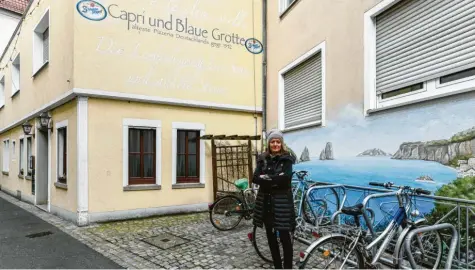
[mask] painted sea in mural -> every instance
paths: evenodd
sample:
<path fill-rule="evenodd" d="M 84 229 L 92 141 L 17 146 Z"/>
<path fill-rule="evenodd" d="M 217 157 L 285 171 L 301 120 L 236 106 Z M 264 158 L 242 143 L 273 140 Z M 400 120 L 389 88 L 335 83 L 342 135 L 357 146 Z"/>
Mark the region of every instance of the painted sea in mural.
<path fill-rule="evenodd" d="M 369 182 L 393 182 L 397 185 L 407 185 L 413 187 L 420 187 L 434 192 L 443 185 L 452 182 L 457 176 L 457 171 L 453 168 L 441 164 L 436 162 L 430 162 L 418 160 L 396 160 L 389 157 L 355 157 L 353 158 L 343 158 L 336 160 L 313 160 L 301 163 L 295 165 L 295 170 L 306 170 L 310 172 L 310 178 L 315 181 L 350 185 L 367 186 Z M 434 182 L 424 181 L 415 181 L 422 176 L 429 176 Z"/>

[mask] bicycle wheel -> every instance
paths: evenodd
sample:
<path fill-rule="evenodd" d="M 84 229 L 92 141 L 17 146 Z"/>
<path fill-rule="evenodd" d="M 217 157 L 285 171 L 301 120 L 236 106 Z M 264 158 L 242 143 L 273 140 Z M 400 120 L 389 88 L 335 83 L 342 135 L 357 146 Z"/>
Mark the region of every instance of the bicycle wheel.
<path fill-rule="evenodd" d="M 265 261 L 269 263 L 273 263 L 272 257 L 266 233 L 265 227 L 261 228 L 256 226 L 254 226 L 252 236 L 252 243 L 255 250 L 259 257 L 260 257 Z M 283 249 L 282 244 L 279 237 L 277 237 L 277 241 L 279 246 L 280 254 L 280 255 L 283 262 Z"/>
<path fill-rule="evenodd" d="M 413 238 L 411 242 L 411 254 L 413 255 L 415 263 L 419 266 L 429 269 L 438 269 L 442 256 L 442 243 L 440 233 L 437 231 L 427 231 L 429 232 L 419 233 Z M 408 260 L 404 244 L 400 247 L 399 254 L 396 269 L 411 268 L 411 266 Z M 418 227 L 427 227 L 427 225 L 422 225 Z M 418 244 L 419 239 L 422 245 Z"/>
<path fill-rule="evenodd" d="M 302 269 L 363 269 L 364 267 L 363 255 L 355 248 L 349 249 L 354 246 L 353 239 L 342 236 L 334 236 L 323 240 L 312 249 L 310 251 L 306 256 L 304 261 L 300 263 L 299 268 Z"/>
<path fill-rule="evenodd" d="M 328 225 L 331 221 L 331 211 L 335 212 L 340 209 L 340 202 L 338 192 L 334 188 L 330 188 L 326 189 L 323 188 L 314 190 L 314 193 L 310 194 L 310 198 L 307 198 L 307 196 L 303 196 L 303 200 L 302 207 L 303 217 L 306 222 L 311 224 L 315 226 L 319 225 L 320 226 Z M 327 193 L 322 195 L 317 193 L 322 191 Z"/>
<path fill-rule="evenodd" d="M 240 222 L 243 217 L 243 212 L 236 212 L 244 209 L 244 205 L 241 199 L 235 196 L 231 195 L 227 195 L 219 199 L 215 202 L 210 210 L 210 220 L 213 226 L 219 230 L 226 231 L 234 229 Z"/>

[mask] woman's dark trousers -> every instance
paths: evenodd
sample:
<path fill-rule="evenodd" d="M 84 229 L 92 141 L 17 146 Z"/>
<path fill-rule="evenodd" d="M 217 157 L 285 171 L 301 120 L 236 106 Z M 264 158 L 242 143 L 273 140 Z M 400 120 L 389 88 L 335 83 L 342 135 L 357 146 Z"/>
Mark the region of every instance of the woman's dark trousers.
<path fill-rule="evenodd" d="M 282 269 L 282 262 L 280 254 L 280 250 L 277 239 L 277 232 L 273 230 L 272 224 L 272 220 L 270 216 L 265 219 L 265 225 L 268 242 L 270 249 L 275 269 Z M 279 233 L 280 239 L 283 247 L 284 263 L 284 269 L 292 269 L 292 264 L 293 250 L 291 238 L 291 235 L 289 231 L 280 230 Z"/>

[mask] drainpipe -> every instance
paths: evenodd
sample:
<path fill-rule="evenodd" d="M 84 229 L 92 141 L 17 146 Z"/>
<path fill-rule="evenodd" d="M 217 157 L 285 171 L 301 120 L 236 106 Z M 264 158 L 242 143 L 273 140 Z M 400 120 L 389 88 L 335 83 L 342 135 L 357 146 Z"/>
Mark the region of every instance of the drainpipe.
<path fill-rule="evenodd" d="M 262 93 L 262 144 L 264 144 L 266 138 L 267 124 L 266 126 L 267 118 L 267 62 L 267 0 L 262 0 L 263 17 L 263 34 L 262 32 L 263 40 L 262 39 L 263 47 L 263 61 L 262 68 L 263 66 L 262 79 L 262 86 L 263 84 Z"/>

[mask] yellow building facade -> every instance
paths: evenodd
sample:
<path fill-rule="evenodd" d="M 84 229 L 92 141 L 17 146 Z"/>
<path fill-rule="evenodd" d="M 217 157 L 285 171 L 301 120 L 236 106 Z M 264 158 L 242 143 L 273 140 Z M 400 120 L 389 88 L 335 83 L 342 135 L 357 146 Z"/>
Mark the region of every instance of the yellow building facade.
<path fill-rule="evenodd" d="M 0 136 L 2 143 L 2 173 L 0 181 L 2 190 L 81 225 L 99 221 L 147 216 L 157 214 L 205 210 L 213 197 L 211 143 L 196 138 L 209 134 L 232 134 L 253 135 L 261 129 L 262 97 L 262 32 L 261 1 L 253 0 L 221 2 L 210 0 L 157 0 L 153 1 L 69 0 L 65 1 L 35 0 L 30 5 L 0 61 L 0 88 L 2 95 L 0 114 Z"/>

